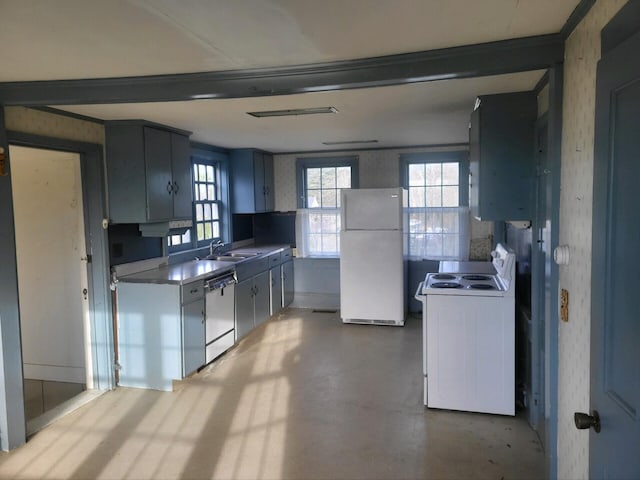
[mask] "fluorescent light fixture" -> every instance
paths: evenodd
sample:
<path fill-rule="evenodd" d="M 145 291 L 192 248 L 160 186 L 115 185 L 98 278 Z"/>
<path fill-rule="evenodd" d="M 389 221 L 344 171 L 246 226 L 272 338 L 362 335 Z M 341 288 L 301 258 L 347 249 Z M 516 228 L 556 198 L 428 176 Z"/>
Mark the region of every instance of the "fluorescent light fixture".
<path fill-rule="evenodd" d="M 315 114 L 336 113 L 339 111 L 334 107 L 316 107 L 314 108 L 306 108 L 296 109 L 278 110 L 266 111 L 250 112 L 246 112 L 250 115 L 259 118 L 268 117 L 293 116 Z"/>
<path fill-rule="evenodd" d="M 378 140 L 373 139 L 371 140 L 358 140 L 344 141 L 322 142 L 323 145 L 342 145 L 363 144 L 367 144 L 378 143 Z"/>

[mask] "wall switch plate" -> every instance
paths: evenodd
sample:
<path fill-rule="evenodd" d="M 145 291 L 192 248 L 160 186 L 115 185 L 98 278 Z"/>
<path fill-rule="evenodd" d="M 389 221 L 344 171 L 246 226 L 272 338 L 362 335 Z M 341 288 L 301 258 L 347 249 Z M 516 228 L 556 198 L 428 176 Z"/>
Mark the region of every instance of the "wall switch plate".
<path fill-rule="evenodd" d="M 562 322 L 568 322 L 569 318 L 569 294 L 566 289 L 562 289 L 560 296 L 560 314 Z"/>

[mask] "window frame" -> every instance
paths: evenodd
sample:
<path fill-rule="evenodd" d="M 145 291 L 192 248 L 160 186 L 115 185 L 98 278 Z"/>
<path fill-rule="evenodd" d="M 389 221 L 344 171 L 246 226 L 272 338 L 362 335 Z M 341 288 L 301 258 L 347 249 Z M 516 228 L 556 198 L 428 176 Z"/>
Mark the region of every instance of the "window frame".
<path fill-rule="evenodd" d="M 351 167 L 351 189 L 355 189 L 359 188 L 359 160 L 358 156 L 339 156 L 337 157 L 305 157 L 296 159 L 296 180 L 297 208 L 307 208 L 306 185 L 306 169 L 311 168 Z"/>
<path fill-rule="evenodd" d="M 458 207 L 469 207 L 469 150 L 454 150 L 452 151 L 428 152 L 421 152 L 400 154 L 400 180 L 402 187 L 409 191 L 409 166 L 415 164 L 431 164 L 458 163 Z M 423 258 L 422 255 L 416 256 L 409 251 L 408 253 L 410 258 Z M 414 208 L 430 208 L 428 207 L 407 207 L 408 213 Z M 443 257 L 436 257 L 435 259 L 446 259 Z M 411 237 L 411 232 L 407 232 L 408 236 Z M 440 207 L 443 208 L 456 208 L 454 207 Z M 409 248 L 409 242 L 406 248 Z"/>
<path fill-rule="evenodd" d="M 408 190 L 409 186 L 408 171 L 410 164 L 420 164 L 449 163 L 456 162 L 460 165 L 458 174 L 459 178 L 459 190 L 458 194 L 460 207 L 469 206 L 469 153 L 466 149 L 447 152 L 425 152 L 400 154 L 400 178 L 402 187 Z"/>
<path fill-rule="evenodd" d="M 226 243 L 230 241 L 229 178 L 229 166 L 228 151 L 211 146 L 202 144 L 192 144 L 190 155 L 191 188 L 192 196 L 192 212 L 191 217 L 192 221 L 191 234 L 191 241 L 187 243 L 179 245 L 167 246 L 167 253 L 171 254 L 204 247 L 211 243 L 211 239 L 197 241 L 197 231 L 196 208 L 195 191 L 194 164 L 201 164 L 214 166 L 214 170 L 218 200 L 215 201 L 218 205 L 220 222 L 220 235 L 219 239 Z M 218 240 L 215 237 L 213 241 Z"/>
<path fill-rule="evenodd" d="M 219 164 L 215 162 L 211 162 L 193 161 L 192 166 L 193 206 L 192 205 L 193 227 L 193 234 L 196 247 L 201 247 L 222 239 L 223 234 L 222 229 L 222 221 L 223 203 L 221 197 L 220 181 L 221 179 Z M 197 235 L 199 223 L 203 224 L 206 222 L 217 222 L 219 235 L 208 239 L 199 240 Z M 197 211 L 198 205 L 203 205 L 203 217 L 204 215 L 204 205 L 217 205 L 218 214 L 216 219 L 197 221 Z M 214 188 L 215 200 L 208 199 L 204 200 L 196 200 L 196 187 L 202 184 L 207 185 L 213 185 Z M 202 181 L 196 178 L 195 169 L 195 165 L 201 165 L 213 168 L 213 181 Z"/>
<path fill-rule="evenodd" d="M 316 211 L 322 214 L 323 211 L 334 210 L 340 207 L 332 208 L 319 208 L 315 207 L 309 208 L 307 202 L 307 187 L 306 182 L 307 174 L 307 170 L 311 168 L 330 168 L 349 167 L 351 170 L 351 189 L 355 189 L 359 188 L 359 158 L 356 154 L 349 156 L 306 157 L 296 159 L 296 180 L 297 208 L 306 210 L 308 212 Z M 338 236 L 338 247 L 336 252 L 319 253 L 315 253 L 309 256 L 317 258 L 330 258 L 339 257 L 340 251 Z M 340 235 L 338 230 L 335 235 Z"/>

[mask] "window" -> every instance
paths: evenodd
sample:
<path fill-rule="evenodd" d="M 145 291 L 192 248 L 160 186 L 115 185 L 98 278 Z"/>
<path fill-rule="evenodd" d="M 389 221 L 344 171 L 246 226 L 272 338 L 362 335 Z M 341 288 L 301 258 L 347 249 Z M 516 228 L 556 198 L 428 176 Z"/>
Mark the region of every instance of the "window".
<path fill-rule="evenodd" d="M 300 256 L 339 256 L 340 208 L 340 190 L 346 188 L 357 188 L 357 157 L 341 157 L 339 158 L 312 158 L 298 159 L 297 164 L 298 213 L 296 242 L 298 251 Z"/>
<path fill-rule="evenodd" d="M 194 147 L 192 151 L 192 157 L 193 217 L 193 227 L 182 233 L 170 234 L 167 239 L 168 251 L 172 253 L 208 245 L 210 242 L 229 237 L 225 233 L 228 223 L 225 217 L 224 201 L 227 189 L 226 175 L 227 155 L 217 151 Z"/>
<path fill-rule="evenodd" d="M 169 234 L 167 243 L 169 247 L 177 247 L 185 245 L 191 245 L 192 241 L 191 240 L 191 229 L 189 229 L 183 234 Z"/>
<path fill-rule="evenodd" d="M 208 243 L 221 238 L 221 207 L 219 186 L 219 172 L 215 165 L 210 165 L 198 163 L 193 163 L 193 170 L 194 202 L 195 218 L 194 225 L 196 233 L 196 241 L 199 246 L 203 242 Z"/>
<path fill-rule="evenodd" d="M 468 257 L 468 225 L 469 221 L 468 206 L 468 164 L 466 152 L 440 152 L 436 153 L 410 154 L 400 155 L 403 172 L 403 184 L 408 190 L 408 253 L 411 258 L 462 260 Z"/>

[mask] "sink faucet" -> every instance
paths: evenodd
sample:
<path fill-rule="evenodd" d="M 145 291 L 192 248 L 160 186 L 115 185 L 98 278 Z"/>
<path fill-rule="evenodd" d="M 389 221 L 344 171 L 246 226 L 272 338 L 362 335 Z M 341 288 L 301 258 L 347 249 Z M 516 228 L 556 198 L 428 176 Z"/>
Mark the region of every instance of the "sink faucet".
<path fill-rule="evenodd" d="M 209 255 L 212 256 L 213 256 L 217 249 L 218 249 L 225 245 L 224 244 L 221 240 L 214 241 L 212 241 L 209 246 Z"/>

